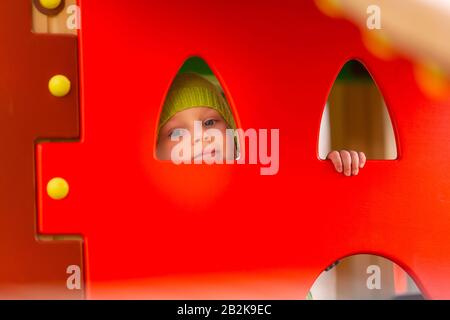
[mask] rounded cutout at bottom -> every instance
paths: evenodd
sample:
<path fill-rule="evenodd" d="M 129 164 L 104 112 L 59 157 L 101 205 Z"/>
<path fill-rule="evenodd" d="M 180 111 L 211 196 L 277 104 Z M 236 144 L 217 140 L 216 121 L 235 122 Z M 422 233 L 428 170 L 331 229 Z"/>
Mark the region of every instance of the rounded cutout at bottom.
<path fill-rule="evenodd" d="M 422 294 L 412 278 L 399 266 L 388 259 L 379 256 L 367 254 L 360 254 L 347 257 L 334 263 L 324 270 L 314 283 L 310 291 L 313 300 L 398 300 L 396 299 L 420 300 L 424 299 L 424 295 Z"/>

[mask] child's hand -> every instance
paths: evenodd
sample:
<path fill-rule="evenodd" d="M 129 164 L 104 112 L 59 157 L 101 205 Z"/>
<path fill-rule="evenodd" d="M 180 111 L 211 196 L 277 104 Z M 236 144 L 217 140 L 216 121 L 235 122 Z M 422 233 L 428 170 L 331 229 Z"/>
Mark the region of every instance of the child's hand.
<path fill-rule="evenodd" d="M 339 151 L 331 151 L 326 158 L 332 161 L 337 172 L 341 173 L 343 172 L 346 176 L 350 176 L 351 174 L 356 175 L 359 173 L 359 169 L 364 167 L 366 160 L 366 155 L 362 152 L 357 152 L 352 150 L 346 151 L 348 150 L 343 150 Z"/>

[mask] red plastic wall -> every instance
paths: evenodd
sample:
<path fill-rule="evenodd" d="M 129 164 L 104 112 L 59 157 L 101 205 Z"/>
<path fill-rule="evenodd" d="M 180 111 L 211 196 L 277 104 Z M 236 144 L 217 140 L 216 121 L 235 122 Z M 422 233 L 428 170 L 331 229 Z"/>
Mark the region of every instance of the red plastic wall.
<path fill-rule="evenodd" d="M 80 34 L 82 138 L 80 142 L 44 143 L 37 146 L 40 232 L 47 234 L 80 234 L 84 236 L 87 293 L 90 298 L 123 297 L 170 298 L 272 298 L 303 299 L 323 268 L 337 259 L 357 253 L 371 253 L 389 258 L 405 269 L 429 298 L 450 298 L 450 139 L 450 102 L 427 99 L 417 87 L 411 63 L 400 58 L 387 62 L 373 57 L 363 46 L 358 29 L 347 21 L 329 18 L 320 13 L 311 1 L 131 1 L 80 1 L 83 20 Z M 241 128 L 280 128 L 280 170 L 276 176 L 260 176 L 260 165 L 176 165 L 155 160 L 154 151 L 158 118 L 165 95 L 178 70 L 187 58 L 196 55 L 204 58 L 220 80 Z M 343 65 L 352 58 L 360 59 L 372 74 L 386 100 L 395 131 L 399 156 L 396 161 L 370 160 L 358 176 L 350 178 L 335 173 L 329 162 L 318 159 L 318 141 L 320 122 L 330 88 Z M 65 177 L 70 184 L 70 196 L 62 201 L 51 200 L 44 191 L 48 180 L 56 176 Z"/>

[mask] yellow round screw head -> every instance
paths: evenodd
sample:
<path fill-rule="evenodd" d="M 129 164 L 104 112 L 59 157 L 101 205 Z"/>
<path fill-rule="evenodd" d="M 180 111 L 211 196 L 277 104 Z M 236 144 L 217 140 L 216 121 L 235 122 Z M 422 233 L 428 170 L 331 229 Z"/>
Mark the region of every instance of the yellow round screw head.
<path fill-rule="evenodd" d="M 40 4 L 46 9 L 51 10 L 55 9 L 60 5 L 62 0 L 40 0 Z"/>
<path fill-rule="evenodd" d="M 69 185 L 68 183 L 65 179 L 57 177 L 50 180 L 47 185 L 47 193 L 50 198 L 54 200 L 62 200 L 62 199 L 66 198 L 69 192 Z"/>
<path fill-rule="evenodd" d="M 55 75 L 50 79 L 49 84 L 49 89 L 52 95 L 56 96 L 57 97 L 63 97 L 67 95 L 70 91 L 71 87 L 71 83 L 69 79 L 66 76 L 62 75 Z"/>

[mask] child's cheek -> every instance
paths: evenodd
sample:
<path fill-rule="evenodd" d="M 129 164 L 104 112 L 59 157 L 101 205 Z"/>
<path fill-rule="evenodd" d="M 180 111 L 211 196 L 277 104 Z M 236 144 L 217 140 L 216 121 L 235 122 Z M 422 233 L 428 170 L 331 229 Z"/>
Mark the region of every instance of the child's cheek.
<path fill-rule="evenodd" d="M 169 143 L 165 142 L 160 142 L 158 143 L 157 152 L 157 158 L 160 160 L 170 160 L 172 146 Z"/>

